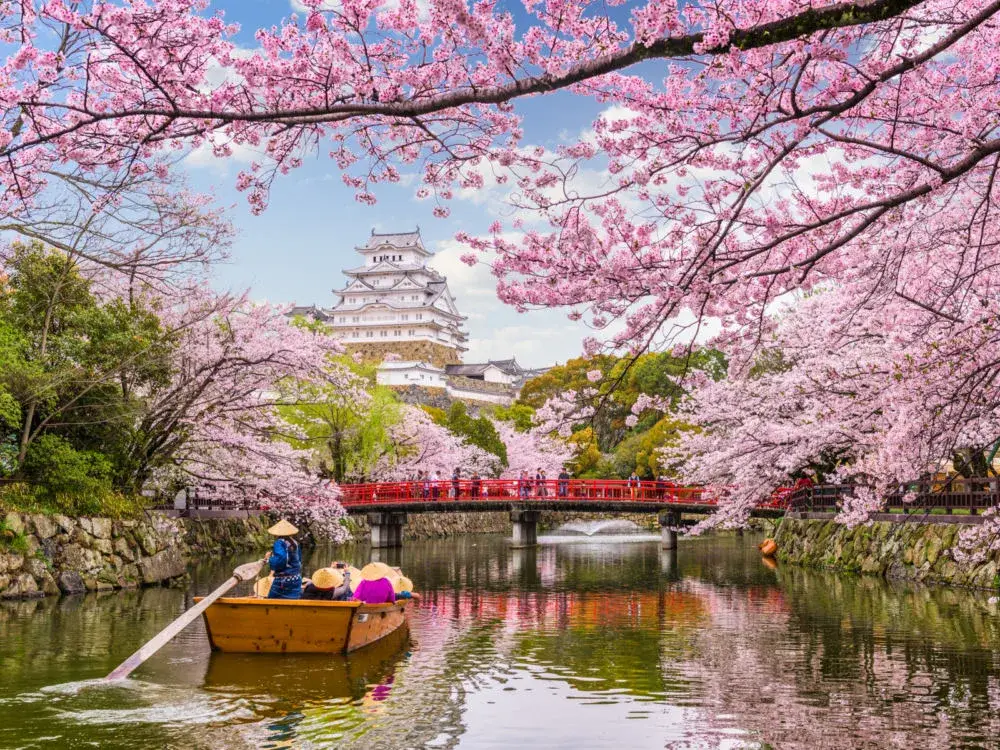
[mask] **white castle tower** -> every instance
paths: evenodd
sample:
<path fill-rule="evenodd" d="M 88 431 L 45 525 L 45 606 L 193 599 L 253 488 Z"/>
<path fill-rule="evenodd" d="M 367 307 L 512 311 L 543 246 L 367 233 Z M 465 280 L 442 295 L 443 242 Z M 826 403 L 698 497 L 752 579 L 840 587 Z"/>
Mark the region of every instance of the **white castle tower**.
<path fill-rule="evenodd" d="M 432 255 L 424 246 L 418 229 L 413 232 L 386 234 L 372 233 L 365 244 L 355 248 L 362 258 L 362 265 L 343 271 L 348 280 L 344 288 L 333 291 L 340 298 L 332 308 L 296 308 L 292 313 L 309 315 L 327 323 L 350 350 L 359 351 L 367 358 L 380 361 L 388 354 L 394 354 L 405 360 L 418 360 L 440 366 L 461 362 L 466 349 L 467 335 L 463 328 L 466 318 L 460 314 L 444 277 L 426 265 Z"/>
<path fill-rule="evenodd" d="M 360 354 L 368 361 L 378 363 L 377 383 L 398 388 L 439 389 L 452 398 L 473 402 L 510 404 L 526 380 L 545 371 L 524 369 L 512 358 L 476 364 L 462 364 L 468 338 L 463 326 L 467 318 L 459 313 L 445 277 L 426 265 L 432 255 L 424 246 L 418 228 L 415 232 L 384 234 L 372 233 L 365 244 L 355 248 L 363 260 L 360 266 L 342 271 L 348 279 L 345 288 L 334 290 L 339 299 L 333 307 L 324 309 L 316 306 L 294 307 L 288 315 L 304 315 L 326 323 L 350 352 Z"/>

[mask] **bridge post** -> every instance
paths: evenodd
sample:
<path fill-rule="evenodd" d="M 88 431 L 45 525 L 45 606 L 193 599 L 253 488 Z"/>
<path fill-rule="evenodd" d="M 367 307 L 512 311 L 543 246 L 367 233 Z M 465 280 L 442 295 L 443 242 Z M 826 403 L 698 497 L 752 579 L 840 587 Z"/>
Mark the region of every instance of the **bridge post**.
<path fill-rule="evenodd" d="M 510 519 L 512 523 L 512 547 L 529 547 L 537 544 L 537 523 L 541 512 L 537 510 L 529 510 L 511 509 L 510 514 Z"/>
<path fill-rule="evenodd" d="M 372 512 L 367 514 L 370 529 L 371 547 L 376 548 L 402 547 L 402 531 L 407 519 L 406 513 L 400 512 Z"/>
<path fill-rule="evenodd" d="M 676 526 L 679 525 L 680 515 L 672 511 L 661 511 L 658 518 L 661 529 L 661 548 L 665 550 L 675 550 L 677 547 L 677 537 Z"/>

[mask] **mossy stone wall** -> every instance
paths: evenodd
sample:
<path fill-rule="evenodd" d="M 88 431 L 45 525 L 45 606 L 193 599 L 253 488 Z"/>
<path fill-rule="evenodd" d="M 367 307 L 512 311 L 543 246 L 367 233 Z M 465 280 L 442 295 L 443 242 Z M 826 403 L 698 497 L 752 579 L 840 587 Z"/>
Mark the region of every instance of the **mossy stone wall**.
<path fill-rule="evenodd" d="M 923 523 L 878 521 L 852 529 L 831 520 L 784 518 L 774 538 L 778 545 L 778 560 L 787 563 L 849 571 L 892 578 L 996 589 L 999 559 L 996 554 L 979 563 L 974 564 L 956 561 L 954 550 L 962 525 L 953 523 Z"/>

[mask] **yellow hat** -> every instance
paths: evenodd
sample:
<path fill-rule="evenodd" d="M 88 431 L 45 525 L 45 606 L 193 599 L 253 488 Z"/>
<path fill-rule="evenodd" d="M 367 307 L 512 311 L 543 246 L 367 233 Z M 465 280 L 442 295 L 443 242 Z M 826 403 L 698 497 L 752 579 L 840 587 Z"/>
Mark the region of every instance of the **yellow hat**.
<path fill-rule="evenodd" d="M 413 583 L 407 576 L 399 576 L 393 581 L 395 594 L 399 594 L 403 592 L 413 592 Z"/>
<path fill-rule="evenodd" d="M 255 583 L 254 590 L 256 595 L 261 598 L 266 598 L 273 582 L 273 576 L 268 576 L 268 577 L 260 579 Z"/>
<path fill-rule="evenodd" d="M 312 574 L 312 582 L 315 587 L 322 590 L 332 590 L 343 584 L 344 578 L 342 572 L 328 567 L 319 569 Z"/>
<path fill-rule="evenodd" d="M 347 570 L 350 574 L 350 585 L 352 593 L 356 589 L 362 578 L 361 570 L 353 566 L 348 566 Z"/>
<path fill-rule="evenodd" d="M 379 580 L 383 578 L 387 578 L 391 581 L 398 577 L 395 571 L 391 567 L 384 563 L 380 562 L 371 562 L 363 567 L 360 572 L 361 579 L 371 581 Z"/>
<path fill-rule="evenodd" d="M 268 529 L 268 533 L 275 536 L 291 536 L 298 533 L 298 529 L 286 520 L 283 519 L 273 526 Z"/>

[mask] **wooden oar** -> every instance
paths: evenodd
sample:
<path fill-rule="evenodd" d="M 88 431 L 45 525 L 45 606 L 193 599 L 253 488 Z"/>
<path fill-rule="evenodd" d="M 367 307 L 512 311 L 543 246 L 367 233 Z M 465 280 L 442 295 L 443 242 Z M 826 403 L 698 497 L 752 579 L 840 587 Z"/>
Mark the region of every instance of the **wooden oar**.
<path fill-rule="evenodd" d="M 239 566 L 233 571 L 232 577 L 193 607 L 180 616 L 129 657 L 106 677 L 106 681 L 120 680 L 125 678 L 141 664 L 161 648 L 206 610 L 209 606 L 224 594 L 239 583 L 251 580 L 256 577 L 265 561 L 264 559 Z"/>

